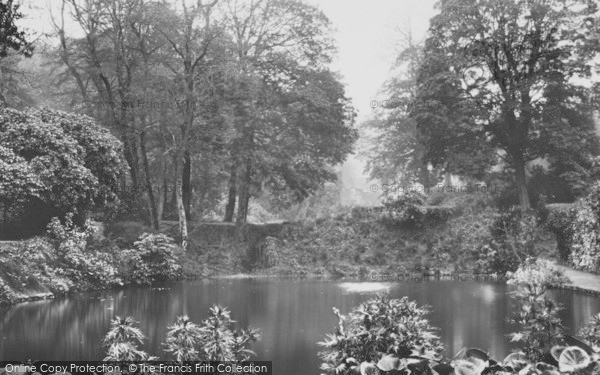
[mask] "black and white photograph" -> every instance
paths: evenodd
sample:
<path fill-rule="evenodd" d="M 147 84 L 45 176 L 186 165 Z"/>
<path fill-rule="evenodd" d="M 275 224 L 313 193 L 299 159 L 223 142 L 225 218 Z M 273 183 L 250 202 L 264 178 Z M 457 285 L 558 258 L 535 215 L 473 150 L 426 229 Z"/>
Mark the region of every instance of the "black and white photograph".
<path fill-rule="evenodd" d="M 0 375 L 227 375 L 600 375 L 600 0 L 0 0 Z"/>

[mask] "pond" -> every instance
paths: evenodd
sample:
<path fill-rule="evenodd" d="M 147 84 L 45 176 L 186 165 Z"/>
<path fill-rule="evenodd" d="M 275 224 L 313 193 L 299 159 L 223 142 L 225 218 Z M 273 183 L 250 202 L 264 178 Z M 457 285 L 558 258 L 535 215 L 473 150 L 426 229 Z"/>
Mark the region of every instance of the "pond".
<path fill-rule="evenodd" d="M 515 328 L 505 320 L 512 312 L 512 301 L 507 295 L 508 287 L 503 284 L 465 281 L 460 282 L 360 283 L 302 280 L 258 279 L 218 279 L 201 281 L 165 283 L 157 287 L 147 288 L 135 287 L 23 304 L 0 311 L 0 360 L 97 360 L 103 357 L 101 341 L 114 315 L 130 315 L 140 322 L 140 327 L 149 338 L 144 349 L 151 354 L 162 356 L 161 347 L 168 325 L 173 323 L 178 315 L 188 314 L 193 321 L 199 322 L 207 317 L 208 307 L 217 303 L 231 308 L 233 318 L 243 326 L 250 325 L 261 330 L 263 339 L 254 347 L 259 359 L 273 361 L 275 375 L 298 375 L 319 374 L 318 343 L 337 323 L 331 307 L 338 307 L 344 314 L 373 295 L 375 289 L 387 289 L 392 297 L 405 296 L 432 307 L 431 322 L 440 328 L 440 334 L 449 353 L 454 353 L 466 346 L 479 347 L 489 351 L 498 358 L 503 358 L 511 349 L 507 334 Z M 600 312 L 600 298 L 570 291 L 554 291 L 553 296 L 565 307 L 561 315 L 571 332 L 575 331 L 592 315 Z"/>

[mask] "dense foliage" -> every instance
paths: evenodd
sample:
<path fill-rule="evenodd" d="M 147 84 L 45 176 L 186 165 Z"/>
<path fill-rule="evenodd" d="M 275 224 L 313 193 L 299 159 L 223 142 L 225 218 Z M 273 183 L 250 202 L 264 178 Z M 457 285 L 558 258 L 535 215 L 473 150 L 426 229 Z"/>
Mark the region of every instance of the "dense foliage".
<path fill-rule="evenodd" d="M 531 212 L 524 212 L 519 209 L 512 209 L 495 213 L 493 220 L 489 228 L 490 236 L 490 240 L 484 247 L 484 252 L 482 255 L 483 267 L 483 271 L 488 272 L 497 272 L 502 274 L 508 271 L 515 271 L 528 257 L 537 256 L 536 251 L 536 244 L 539 240 L 539 232 L 537 215 Z"/>
<path fill-rule="evenodd" d="M 27 40 L 27 36 L 25 31 L 19 29 L 16 24 L 17 20 L 21 19 L 25 16 L 19 11 L 20 5 L 13 0 L 7 0 L 0 3 L 0 59 L 4 58 L 8 55 L 9 51 L 20 51 L 29 57 L 33 51 L 33 47 Z"/>
<path fill-rule="evenodd" d="M 519 325 L 521 331 L 511 334 L 511 341 L 521 343 L 523 353 L 531 360 L 535 362 L 545 360 L 554 346 L 560 344 L 564 336 L 564 328 L 559 316 L 560 306 L 546 294 L 549 288 L 563 285 L 567 281 L 550 261 L 528 259 L 516 272 L 509 274 L 508 284 L 517 286 L 517 290 L 512 293 L 517 302 L 517 311 L 512 320 Z"/>
<path fill-rule="evenodd" d="M 570 263 L 576 268 L 595 272 L 600 272 L 600 183 L 597 183 L 592 186 L 589 193 L 580 203 L 577 207 L 576 213 L 571 225 L 572 234 L 571 251 L 569 258 Z"/>
<path fill-rule="evenodd" d="M 577 225 L 575 219 L 580 205 L 562 204 L 548 206 L 546 209 L 546 219 L 545 226 L 555 235 L 557 243 L 558 254 L 561 260 L 566 261 L 568 260 L 571 253 L 571 248 L 573 240 L 574 230 L 574 225 Z"/>
<path fill-rule="evenodd" d="M 341 315 L 338 309 L 333 309 L 338 318 L 338 326 L 335 333 L 328 336 L 326 340 L 319 344 L 325 349 L 318 354 L 323 361 L 321 368 L 324 374 L 344 374 L 365 373 L 369 367 L 373 368 L 377 362 L 385 361 L 384 357 L 391 355 L 395 356 L 398 360 L 405 360 L 412 356 L 428 358 L 432 360 L 441 359 L 440 354 L 442 348 L 434 329 L 426 318 L 428 310 L 405 298 L 399 299 L 388 299 L 384 294 L 361 304 L 346 316 Z M 411 363 L 408 368 L 420 369 L 421 363 Z"/>
<path fill-rule="evenodd" d="M 134 244 L 134 248 L 123 251 L 123 257 L 129 270 L 128 275 L 128 279 L 137 284 L 148 284 L 154 281 L 164 281 L 176 278 L 180 276 L 181 266 L 178 261 L 178 255 L 179 247 L 174 243 L 173 239 L 163 234 L 153 234 L 145 233 Z"/>
<path fill-rule="evenodd" d="M 0 195 L 0 203 L 3 213 L 3 218 L 0 236 L 20 236 L 40 233 L 53 216 L 63 217 L 68 212 L 75 212 L 78 224 L 83 224 L 83 218 L 92 209 L 102 207 L 116 201 L 119 177 L 121 173 L 122 157 L 121 143 L 106 130 L 100 127 L 89 117 L 45 109 L 22 112 L 4 108 L 0 108 Z"/>
<path fill-rule="evenodd" d="M 567 3 L 557 0 L 514 1 L 468 0 L 464 1 L 442 1 L 437 4 L 438 14 L 432 18 L 424 50 L 411 117 L 415 122 L 425 149 L 425 160 L 436 166 L 450 164 L 461 154 L 473 164 L 489 162 L 490 158 L 509 173 L 523 209 L 530 208 L 526 169 L 528 161 L 545 158 L 552 170 L 557 170 L 563 180 L 571 179 L 578 184 L 592 175 L 589 171 L 598 152 L 598 139 L 594 132 L 593 108 L 590 100 L 592 92 L 574 82 L 573 77 L 587 79 L 592 75 L 591 62 L 599 50 L 594 19 L 598 16 L 598 4 L 584 0 Z"/>
<path fill-rule="evenodd" d="M 512 275 L 512 283 L 523 289 L 516 293 L 520 310 L 517 315 L 522 331 L 512 335 L 513 341 L 522 343 L 523 348 L 509 355 L 500 363 L 481 350 L 474 348 L 464 348 L 450 360 L 442 355 L 442 347 L 425 317 L 427 310 L 406 299 L 389 299 L 381 295 L 362 304 L 349 313 L 347 317 L 334 308 L 334 312 L 338 318 L 338 325 L 334 334 L 329 334 L 324 342 L 318 343 L 325 348 L 319 355 L 323 361 L 321 374 L 359 374 L 363 375 L 396 374 L 407 374 L 424 375 L 431 374 L 492 375 L 525 374 L 548 375 L 569 374 L 597 374 L 600 369 L 600 347 L 595 346 L 596 337 L 589 338 L 597 327 L 597 319 L 592 320 L 582 332 L 584 341 L 562 334 L 562 326 L 555 307 L 548 307 L 548 302 L 540 304 L 540 296 L 551 286 L 561 282 L 562 278 L 549 263 L 542 261 L 531 261 Z"/>
<path fill-rule="evenodd" d="M 388 223 L 392 225 L 411 227 L 418 227 L 423 225 L 427 211 L 424 206 L 425 202 L 425 195 L 417 190 L 409 190 L 402 193 L 399 197 L 393 198 L 389 198 L 383 203 L 384 211 L 381 218 L 382 222 Z"/>
<path fill-rule="evenodd" d="M 48 226 L 48 237 L 53 246 L 56 260 L 56 274 L 72 282 L 74 287 L 84 289 L 88 286 L 105 287 L 121 284 L 121 279 L 117 269 L 117 261 L 115 254 L 105 249 L 98 249 L 91 246 L 91 238 L 94 232 L 90 222 L 86 222 L 83 228 L 76 226 L 73 221 L 73 213 L 67 213 L 63 225 L 58 218 L 53 218 Z"/>
<path fill-rule="evenodd" d="M 96 228 L 88 221 L 81 227 L 74 224 L 72 213 L 68 213 L 62 222 L 57 218 L 53 218 L 48 226 L 46 236 L 18 242 L 13 246 L 3 246 L 0 251 L 0 303 L 12 303 L 34 296 L 60 295 L 73 291 L 98 290 L 128 284 L 146 284 L 156 281 L 163 281 L 180 278 L 181 274 L 181 264 L 179 248 L 170 237 L 160 234 L 142 234 L 131 249 L 121 249 L 111 240 L 103 239 L 101 234 L 95 233 Z"/>
<path fill-rule="evenodd" d="M 600 314 L 597 314 L 581 329 L 580 334 L 581 337 L 592 345 L 599 349 L 600 345 Z"/>

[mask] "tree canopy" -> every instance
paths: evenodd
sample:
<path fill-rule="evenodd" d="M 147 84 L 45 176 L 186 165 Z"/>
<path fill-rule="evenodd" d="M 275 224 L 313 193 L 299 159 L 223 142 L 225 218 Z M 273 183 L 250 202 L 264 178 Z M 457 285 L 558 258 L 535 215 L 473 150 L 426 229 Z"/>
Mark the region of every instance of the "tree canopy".
<path fill-rule="evenodd" d="M 593 61 L 599 51 L 597 33 L 597 3 L 584 0 L 563 1 L 549 0 L 517 0 L 505 1 L 483 0 L 443 0 L 438 3 L 439 14 L 432 19 L 428 37 L 425 43 L 423 64 L 420 69 L 415 103 L 427 103 L 427 107 L 415 105 L 411 114 L 423 139 L 427 161 L 435 165 L 446 163 L 452 165 L 457 156 L 467 155 L 469 162 L 486 167 L 492 156 L 512 171 L 521 206 L 528 209 L 530 202 L 527 187 L 527 163 L 538 158 L 557 162 L 557 156 L 575 152 L 566 163 L 586 163 L 597 151 L 597 138 L 594 134 L 590 89 L 580 83 L 591 78 Z"/>

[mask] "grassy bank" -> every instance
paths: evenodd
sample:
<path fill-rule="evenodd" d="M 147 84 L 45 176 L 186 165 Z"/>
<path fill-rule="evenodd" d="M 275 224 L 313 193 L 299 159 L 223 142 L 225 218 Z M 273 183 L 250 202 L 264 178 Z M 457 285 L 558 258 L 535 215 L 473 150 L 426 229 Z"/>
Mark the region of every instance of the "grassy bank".
<path fill-rule="evenodd" d="M 491 209 L 437 206 L 420 208 L 422 215 L 418 221 L 413 211 L 409 222 L 383 208 L 355 208 L 344 214 L 318 221 L 246 227 L 245 242 L 236 243 L 231 226 L 221 224 L 191 223 L 189 248 L 184 252 L 163 234 L 143 234 L 151 230 L 138 223 L 109 224 L 102 236 L 92 235 L 67 226 L 57 227 L 47 236 L 18 242 L 0 243 L 0 302 L 7 303 L 74 292 L 136 284 L 144 284 L 171 279 L 196 279 L 242 274 L 286 277 L 357 278 L 384 280 L 403 275 L 447 278 L 451 275 L 481 274 L 502 277 L 507 270 L 513 270 L 529 256 L 556 257 L 554 236 L 537 223 L 536 218 L 501 214 Z M 164 222 L 162 226 L 167 235 L 174 235 L 177 226 Z"/>
<path fill-rule="evenodd" d="M 251 241 L 244 244 L 229 242 L 223 245 L 210 245 L 198 246 L 186 255 L 190 261 L 184 267 L 185 273 L 191 275 L 219 276 L 233 272 L 243 272 L 282 276 L 351 277 L 375 278 L 379 275 L 421 275 L 428 276 L 458 274 L 495 274 L 502 276 L 506 270 L 513 270 L 529 256 L 540 256 L 556 258 L 554 236 L 541 225 L 536 217 L 517 218 L 488 209 L 473 210 L 462 207 L 451 208 L 439 207 L 423 207 L 423 219 L 417 223 L 409 223 L 391 219 L 386 209 L 357 207 L 345 214 L 330 218 L 309 222 L 283 224 L 277 233 L 265 236 L 258 243 Z"/>

